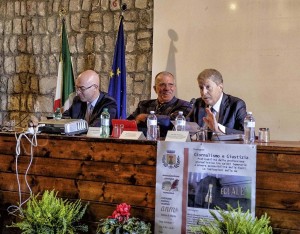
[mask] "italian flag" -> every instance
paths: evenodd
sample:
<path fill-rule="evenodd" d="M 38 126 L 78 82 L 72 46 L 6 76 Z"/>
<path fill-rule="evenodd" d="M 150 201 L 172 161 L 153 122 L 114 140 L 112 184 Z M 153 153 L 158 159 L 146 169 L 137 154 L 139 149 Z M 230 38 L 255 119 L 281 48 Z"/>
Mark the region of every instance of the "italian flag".
<path fill-rule="evenodd" d="M 75 95 L 75 84 L 73 71 L 68 41 L 65 24 L 65 19 L 63 19 L 62 22 L 62 38 L 61 51 L 59 60 L 58 73 L 56 89 L 55 97 L 54 102 L 54 111 L 58 108 L 62 108 L 62 113 L 64 110 L 68 110 L 72 103 L 73 99 Z"/>

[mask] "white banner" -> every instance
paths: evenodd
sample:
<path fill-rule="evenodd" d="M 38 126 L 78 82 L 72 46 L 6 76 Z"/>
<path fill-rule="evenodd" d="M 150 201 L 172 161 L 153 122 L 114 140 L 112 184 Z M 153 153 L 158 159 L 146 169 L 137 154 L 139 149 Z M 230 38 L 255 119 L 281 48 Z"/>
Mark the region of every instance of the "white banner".
<path fill-rule="evenodd" d="M 156 196 L 155 219 L 155 233 L 172 234 L 189 233 L 189 226 L 195 225 L 200 218 L 211 218 L 209 210 L 219 207 L 226 210 L 226 204 L 229 204 L 236 209 L 239 203 L 245 213 L 249 209 L 254 217 L 255 207 L 256 175 L 256 145 L 192 142 L 188 143 L 170 142 L 158 142 L 157 153 Z"/>

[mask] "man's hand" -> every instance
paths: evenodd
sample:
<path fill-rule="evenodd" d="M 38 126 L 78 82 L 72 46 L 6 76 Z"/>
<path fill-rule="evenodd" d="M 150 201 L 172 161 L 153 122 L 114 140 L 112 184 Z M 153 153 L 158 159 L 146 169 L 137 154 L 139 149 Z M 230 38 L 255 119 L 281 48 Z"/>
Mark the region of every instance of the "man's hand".
<path fill-rule="evenodd" d="M 205 122 L 208 127 L 209 128 L 214 132 L 221 132 L 218 127 L 218 124 L 214 115 L 211 111 L 210 108 L 206 108 L 206 113 L 207 113 L 206 117 L 203 117 L 203 121 Z"/>
<path fill-rule="evenodd" d="M 139 114 L 135 119 L 138 125 L 140 122 L 146 122 L 148 115 L 149 114 Z"/>

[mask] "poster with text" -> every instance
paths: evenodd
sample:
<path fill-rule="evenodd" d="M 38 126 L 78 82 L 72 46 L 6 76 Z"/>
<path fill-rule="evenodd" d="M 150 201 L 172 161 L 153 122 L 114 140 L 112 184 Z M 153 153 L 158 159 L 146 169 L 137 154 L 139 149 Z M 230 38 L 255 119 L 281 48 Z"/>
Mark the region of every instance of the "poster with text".
<path fill-rule="evenodd" d="M 210 210 L 215 210 L 217 206 L 226 210 L 228 203 L 235 209 L 239 204 L 245 212 L 249 209 L 253 216 L 255 211 L 256 171 L 256 145 L 218 143 L 188 142 L 158 142 L 157 157 L 156 189 L 155 216 L 155 233 L 172 234 L 179 234 L 190 233 L 189 227 L 196 224 L 199 219 L 211 219 Z"/>

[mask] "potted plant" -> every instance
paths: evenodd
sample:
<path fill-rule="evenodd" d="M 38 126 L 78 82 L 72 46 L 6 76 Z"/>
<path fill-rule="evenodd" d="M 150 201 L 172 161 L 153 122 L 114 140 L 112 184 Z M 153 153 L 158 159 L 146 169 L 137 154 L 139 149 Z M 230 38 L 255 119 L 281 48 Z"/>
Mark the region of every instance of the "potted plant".
<path fill-rule="evenodd" d="M 268 234 L 272 233 L 272 227 L 268 225 L 270 224 L 269 218 L 266 214 L 262 215 L 260 219 L 256 218 L 258 217 L 253 218 L 248 210 L 244 213 L 242 212 L 242 208 L 239 206 L 235 209 L 228 204 L 227 205 L 227 210 L 223 210 L 217 206 L 217 211 L 219 215 L 218 215 L 213 211 L 211 210 L 209 211 L 214 219 L 210 220 L 206 219 L 201 219 L 198 221 L 198 225 L 193 226 L 189 229 L 191 229 L 192 233 L 211 234 L 239 234 L 243 233 L 248 234 Z"/>
<path fill-rule="evenodd" d="M 112 216 L 110 216 L 105 219 L 101 219 L 96 232 L 98 234 L 150 234 L 151 232 L 151 227 L 150 223 L 146 224 L 145 222 L 140 220 L 140 219 L 133 217 L 130 218 L 130 212 L 131 206 L 125 203 L 124 203 L 117 205 L 117 206 L 116 210 L 112 213 Z"/>
<path fill-rule="evenodd" d="M 26 208 L 21 208 L 18 217 L 21 220 L 7 227 L 14 227 L 18 228 L 25 234 L 38 234 L 42 233 L 47 234 L 73 234 L 79 231 L 85 232 L 89 231 L 87 225 L 81 224 L 79 222 L 83 216 L 87 207 L 87 203 L 83 208 L 80 200 L 76 200 L 75 202 L 71 202 L 66 199 L 57 198 L 57 191 L 55 194 L 54 190 L 50 191 L 46 190 L 43 194 L 41 199 L 38 199 L 39 194 L 31 196 L 26 205 Z"/>

